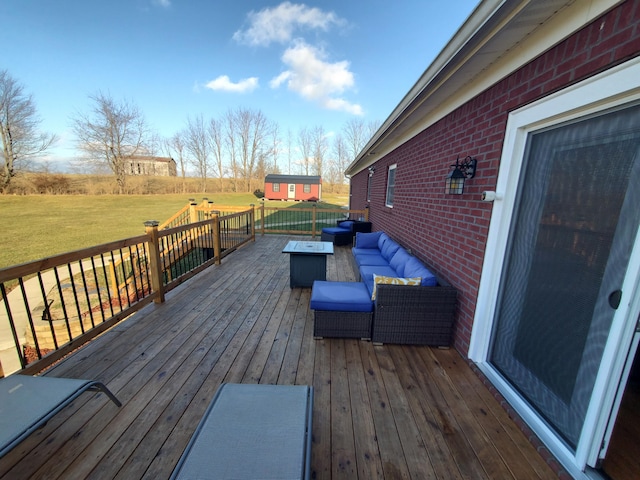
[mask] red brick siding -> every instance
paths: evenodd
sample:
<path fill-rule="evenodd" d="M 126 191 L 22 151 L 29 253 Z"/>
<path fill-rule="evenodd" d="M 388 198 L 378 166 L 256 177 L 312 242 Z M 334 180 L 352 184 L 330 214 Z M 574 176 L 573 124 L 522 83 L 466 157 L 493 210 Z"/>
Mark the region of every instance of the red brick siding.
<path fill-rule="evenodd" d="M 513 110 L 640 54 L 640 2 L 627 1 L 487 90 L 377 162 L 372 182 L 370 217 L 375 230 L 384 230 L 434 268 L 437 273 L 459 289 L 459 307 L 454 345 L 465 356 L 468 351 L 490 219 L 492 204 L 480 201 L 482 191 L 495 189 L 508 113 Z M 477 156 L 478 166 L 476 177 L 466 183 L 464 196 L 444 195 L 444 179 L 456 157 Z M 365 208 L 368 171 L 364 170 L 351 179 L 351 208 Z M 397 163 L 394 208 L 384 207 L 388 166 Z"/>

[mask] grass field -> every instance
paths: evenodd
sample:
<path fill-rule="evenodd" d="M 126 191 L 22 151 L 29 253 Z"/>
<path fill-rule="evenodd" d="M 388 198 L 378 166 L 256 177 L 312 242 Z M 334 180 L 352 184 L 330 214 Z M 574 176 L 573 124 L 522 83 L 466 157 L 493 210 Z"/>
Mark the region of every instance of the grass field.
<path fill-rule="evenodd" d="M 23 263 L 58 254 L 137 235 L 144 234 L 144 222 L 148 220 L 164 221 L 188 203 L 189 196 L 181 194 L 166 195 L 132 195 L 70 196 L 45 195 L 31 196 L 0 196 L 0 268 Z M 259 200 L 252 194 L 211 194 L 206 196 L 216 204 L 227 205 L 259 205 Z M 347 204 L 347 195 L 333 196 L 324 194 L 323 205 L 343 206 Z M 288 206 L 287 202 L 265 202 L 267 206 Z M 202 197 L 195 197 L 199 203 Z"/>

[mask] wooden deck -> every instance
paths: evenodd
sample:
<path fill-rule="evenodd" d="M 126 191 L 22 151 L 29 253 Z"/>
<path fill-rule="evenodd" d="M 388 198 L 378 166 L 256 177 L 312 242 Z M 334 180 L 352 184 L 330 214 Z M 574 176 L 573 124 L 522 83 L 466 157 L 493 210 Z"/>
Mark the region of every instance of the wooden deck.
<path fill-rule="evenodd" d="M 285 384 L 309 384 L 314 386 L 312 472 L 315 479 L 361 478 L 524 479 L 557 478 L 457 351 L 392 345 L 376 346 L 364 341 L 333 339 L 313 340 L 313 317 L 309 307 L 310 289 L 289 289 L 288 256 L 280 253 L 289 237 L 267 236 L 227 257 L 220 266 L 213 266 L 168 294 L 165 304 L 150 305 L 51 369 L 47 375 L 96 379 L 105 383 L 124 404 L 119 409 L 102 394 L 86 393 L 0 460 L 0 477 L 13 479 L 72 478 L 167 479 L 221 382 Z M 348 262 L 349 248 L 339 246 L 327 264 L 329 280 L 354 280 Z"/>

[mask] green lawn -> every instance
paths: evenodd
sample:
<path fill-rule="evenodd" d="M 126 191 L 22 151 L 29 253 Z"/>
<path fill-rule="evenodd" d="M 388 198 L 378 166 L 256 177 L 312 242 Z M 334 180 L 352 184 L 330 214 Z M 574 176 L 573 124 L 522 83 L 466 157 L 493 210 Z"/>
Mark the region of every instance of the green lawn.
<path fill-rule="evenodd" d="M 143 234 L 145 220 L 156 220 L 163 222 L 188 203 L 189 195 L 173 194 L 169 195 L 122 195 L 86 196 L 0 196 L 0 268 L 18 264 L 111 241 Z M 208 199 L 222 205 L 259 205 L 259 201 L 253 194 L 209 194 Z M 324 201 L 320 206 L 342 206 L 347 204 L 348 197 L 324 195 Z M 284 207 L 303 204 L 293 204 L 286 202 L 266 202 L 265 205 Z M 201 196 L 196 198 L 197 203 L 203 201 Z"/>

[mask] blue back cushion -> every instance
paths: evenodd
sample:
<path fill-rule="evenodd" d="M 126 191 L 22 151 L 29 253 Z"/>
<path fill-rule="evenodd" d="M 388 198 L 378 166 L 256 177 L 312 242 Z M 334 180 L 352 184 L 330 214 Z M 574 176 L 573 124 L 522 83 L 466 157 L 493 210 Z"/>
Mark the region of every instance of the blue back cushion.
<path fill-rule="evenodd" d="M 377 248 L 381 251 L 383 247 L 385 242 L 386 242 L 391 239 L 390 238 L 386 233 L 382 232 L 378 240 Z"/>
<path fill-rule="evenodd" d="M 379 231 L 379 232 L 368 233 L 356 232 L 356 243 L 355 248 L 378 248 L 378 241 L 383 232 Z"/>
<path fill-rule="evenodd" d="M 398 277 L 404 277 L 408 276 L 405 272 L 405 265 L 413 258 L 404 249 L 400 248 L 396 252 L 390 260 L 389 262 L 390 266 L 394 269 Z"/>
<path fill-rule="evenodd" d="M 352 227 L 354 223 L 353 221 L 342 221 L 344 222 L 340 222 L 338 226 L 341 228 L 343 228 L 351 230 Z"/>
<path fill-rule="evenodd" d="M 390 261 L 397 251 L 401 249 L 400 245 L 390 238 L 383 244 L 381 249 L 381 253 L 384 258 Z"/>
<path fill-rule="evenodd" d="M 434 274 L 426 267 L 415 257 L 411 257 L 409 261 L 405 265 L 404 272 L 403 276 L 408 277 L 421 277 L 422 279 L 421 286 L 437 286 L 437 280 Z"/>

